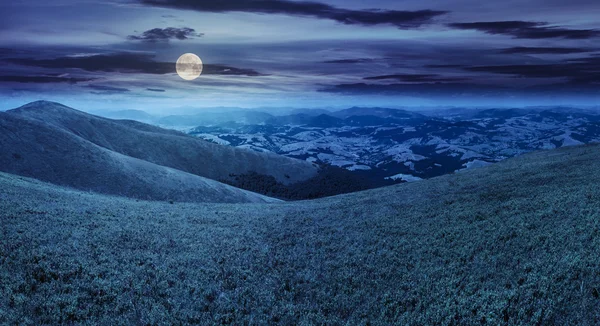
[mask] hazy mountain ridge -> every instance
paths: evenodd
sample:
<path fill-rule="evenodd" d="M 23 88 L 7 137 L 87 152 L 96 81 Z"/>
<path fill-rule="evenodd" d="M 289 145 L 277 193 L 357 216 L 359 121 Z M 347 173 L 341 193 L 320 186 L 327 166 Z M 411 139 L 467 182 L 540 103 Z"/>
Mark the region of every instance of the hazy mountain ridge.
<path fill-rule="evenodd" d="M 159 117 L 148 113 L 142 110 L 128 109 L 130 110 L 122 110 L 110 111 L 102 110 L 92 111 L 88 113 L 111 119 L 128 120 L 135 120 L 146 123 L 155 123 Z"/>
<path fill-rule="evenodd" d="M 214 125 L 229 122 L 233 122 L 245 124 L 260 124 L 274 117 L 274 116 L 268 113 L 258 111 L 246 110 L 235 110 L 237 111 L 215 112 L 206 112 L 190 115 L 172 115 L 164 117 L 159 117 L 154 119 L 155 124 L 162 126 L 170 127 L 174 126 L 191 127 L 199 125 Z"/>

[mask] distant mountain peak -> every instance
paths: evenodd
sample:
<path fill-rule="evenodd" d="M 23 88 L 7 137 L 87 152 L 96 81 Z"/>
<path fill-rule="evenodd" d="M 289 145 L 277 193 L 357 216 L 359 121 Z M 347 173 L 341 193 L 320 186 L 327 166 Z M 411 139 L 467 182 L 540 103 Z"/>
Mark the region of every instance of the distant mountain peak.
<path fill-rule="evenodd" d="M 15 109 L 9 110 L 6 112 L 13 112 L 34 111 L 38 111 L 42 110 L 46 111 L 55 110 L 65 110 L 81 112 L 77 110 L 56 102 L 49 101 L 45 100 L 39 100 L 24 105 Z"/>
<path fill-rule="evenodd" d="M 40 107 L 51 106 L 68 107 L 64 105 L 56 102 L 45 100 L 37 100 L 24 105 L 18 108 Z"/>

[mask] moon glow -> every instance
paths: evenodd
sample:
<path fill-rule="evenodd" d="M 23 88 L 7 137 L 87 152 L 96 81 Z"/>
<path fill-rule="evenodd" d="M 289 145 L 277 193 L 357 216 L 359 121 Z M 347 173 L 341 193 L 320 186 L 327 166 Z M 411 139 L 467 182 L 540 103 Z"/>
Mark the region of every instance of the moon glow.
<path fill-rule="evenodd" d="M 203 68 L 203 64 L 201 59 L 196 55 L 192 53 L 185 53 L 179 57 L 176 63 L 176 70 L 179 76 L 185 80 L 191 81 L 197 78 L 201 75 Z"/>

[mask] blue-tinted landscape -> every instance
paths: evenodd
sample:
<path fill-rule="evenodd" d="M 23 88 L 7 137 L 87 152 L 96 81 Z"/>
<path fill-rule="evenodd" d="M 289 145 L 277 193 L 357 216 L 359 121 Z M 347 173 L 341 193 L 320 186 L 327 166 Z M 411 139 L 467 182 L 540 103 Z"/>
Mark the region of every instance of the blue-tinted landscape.
<path fill-rule="evenodd" d="M 50 2 L 26 0 L 0 4 L 0 324 L 17 325 L 600 325 L 600 29 L 596 17 L 600 4 L 589 0 L 480 2 L 472 0 L 431 1 L 293 0 L 62 0 Z"/>

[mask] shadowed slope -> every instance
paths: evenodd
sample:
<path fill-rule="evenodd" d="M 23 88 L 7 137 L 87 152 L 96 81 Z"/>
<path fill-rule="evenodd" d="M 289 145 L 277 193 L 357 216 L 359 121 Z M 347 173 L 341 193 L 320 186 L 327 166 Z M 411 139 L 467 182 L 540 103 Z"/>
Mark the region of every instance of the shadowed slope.
<path fill-rule="evenodd" d="M 60 185 L 70 186 L 80 189 L 144 199 L 204 202 L 271 202 L 276 200 L 260 195 L 228 186 L 212 180 L 124 155 L 96 145 L 67 131 L 39 121 L 0 112 L 0 170 L 16 174 L 32 177 Z"/>
<path fill-rule="evenodd" d="M 277 155 L 219 145 L 178 132 L 164 129 L 138 122 L 126 120 L 113 120 L 92 115 L 53 102 L 39 101 L 5 112 L 10 115 L 41 122 L 74 134 L 99 146 L 118 153 L 215 180 L 230 180 L 230 174 L 240 174 L 253 171 L 258 173 L 275 177 L 278 181 L 287 184 L 305 180 L 315 175 L 318 168 L 308 162 Z"/>
<path fill-rule="evenodd" d="M 247 324 L 500 325 L 595 325 L 600 318 L 600 145 L 588 145 L 528 154 L 490 166 L 427 180 L 312 201 L 268 205 L 206 204 L 166 204 L 87 194 L 0 173 L 0 279 L 4 280 L 0 293 L 0 323 L 181 324 Z"/>

